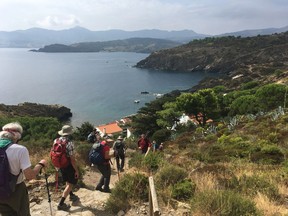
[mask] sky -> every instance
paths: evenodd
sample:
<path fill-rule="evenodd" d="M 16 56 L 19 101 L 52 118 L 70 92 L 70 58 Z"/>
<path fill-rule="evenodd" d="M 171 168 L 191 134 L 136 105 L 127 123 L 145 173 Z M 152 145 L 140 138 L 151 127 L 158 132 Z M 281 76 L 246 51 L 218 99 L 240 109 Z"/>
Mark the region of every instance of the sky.
<path fill-rule="evenodd" d="M 288 25 L 288 0 L 0 0 L 0 31 L 6 31 L 23 30 L 36 27 L 54 30 L 59 30 L 72 28 L 76 26 L 80 26 L 95 31 L 118 29 L 129 31 L 148 29 L 173 30 L 192 30 L 198 33 L 214 35 L 250 29 L 277 28 L 283 27 Z"/>

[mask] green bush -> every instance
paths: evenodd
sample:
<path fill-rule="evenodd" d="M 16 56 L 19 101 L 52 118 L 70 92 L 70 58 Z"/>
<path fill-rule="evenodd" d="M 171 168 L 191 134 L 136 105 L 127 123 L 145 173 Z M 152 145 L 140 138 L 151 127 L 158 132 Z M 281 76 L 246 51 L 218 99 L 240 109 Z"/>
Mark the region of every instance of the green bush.
<path fill-rule="evenodd" d="M 143 175 L 144 174 L 137 173 L 135 174 L 127 174 L 123 176 L 113 189 L 111 194 L 108 199 L 106 205 L 106 209 L 112 211 L 113 213 L 117 213 L 121 210 L 125 210 L 130 208 L 131 204 L 136 201 L 143 202 L 147 202 L 148 200 L 148 186 L 149 184 L 148 177 Z"/>
<path fill-rule="evenodd" d="M 195 194 L 195 197 L 191 200 L 191 205 L 193 213 L 204 215 L 235 216 L 242 216 L 246 215 L 253 216 L 261 215 L 257 209 L 255 203 L 239 195 L 232 191 L 226 190 L 222 190 L 218 191 L 212 190 L 214 191 L 206 191 L 199 193 Z"/>
<path fill-rule="evenodd" d="M 159 154 L 158 152 L 156 153 L 150 153 L 144 158 L 143 163 L 144 168 L 148 169 L 150 171 L 156 171 L 159 167 L 160 166 L 162 161 L 163 161 L 163 154 Z"/>
<path fill-rule="evenodd" d="M 252 81 L 245 83 L 241 85 L 241 89 L 244 90 L 251 89 L 256 87 L 259 86 L 259 82 L 257 81 Z"/>
<path fill-rule="evenodd" d="M 161 187 L 165 187 L 176 184 L 176 183 L 180 182 L 187 177 L 187 171 L 184 169 L 177 166 L 170 164 L 168 164 L 164 166 L 156 173 L 155 178 L 158 186 L 159 185 Z"/>
<path fill-rule="evenodd" d="M 135 153 L 131 153 L 131 157 L 129 161 L 128 160 L 129 167 L 134 167 L 139 169 L 142 168 L 143 165 L 142 164 L 144 159 L 144 155 L 143 155 L 138 152 L 133 152 Z"/>
<path fill-rule="evenodd" d="M 271 145 L 265 145 L 259 148 L 260 147 L 256 148 L 255 149 L 251 154 L 250 157 L 251 161 L 255 163 L 268 164 L 273 164 L 273 165 L 282 163 L 284 160 L 285 159 L 284 154 L 280 148 L 278 146 L 269 144 Z"/>
<path fill-rule="evenodd" d="M 89 134 L 94 128 L 94 127 L 91 123 L 87 122 L 84 122 L 79 128 L 78 126 L 74 134 L 73 135 L 74 139 L 82 141 L 86 141 Z"/>
<path fill-rule="evenodd" d="M 195 192 L 196 186 L 197 185 L 189 180 L 185 179 L 184 181 L 179 182 L 174 185 L 173 184 L 172 191 L 172 198 L 183 201 L 187 201 L 187 200 L 191 199 Z"/>

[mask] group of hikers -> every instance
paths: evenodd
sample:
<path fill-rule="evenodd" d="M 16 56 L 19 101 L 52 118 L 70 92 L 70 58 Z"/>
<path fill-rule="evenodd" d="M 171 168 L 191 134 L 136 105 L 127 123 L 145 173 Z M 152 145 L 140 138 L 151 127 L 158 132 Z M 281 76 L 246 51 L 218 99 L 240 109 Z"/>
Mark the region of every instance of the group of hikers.
<path fill-rule="evenodd" d="M 21 138 L 23 131 L 22 126 L 16 122 L 12 122 L 3 126 L 0 135 L 0 216 L 30 216 L 29 200 L 28 193 L 24 180 L 31 180 L 36 178 L 43 168 L 47 167 L 48 163 L 45 159 L 40 160 L 32 169 L 29 153 L 26 147 L 17 143 Z M 73 128 L 69 125 L 64 125 L 58 133 L 59 137 L 54 140 L 50 153 L 51 160 L 57 171 L 60 171 L 62 178 L 66 185 L 63 191 L 57 207 L 58 210 L 68 211 L 72 207 L 64 202 L 69 195 L 69 200 L 73 202 L 79 201 L 79 197 L 72 192 L 73 187 L 77 184 L 79 177 L 79 172 L 75 157 L 75 148 L 71 136 L 73 133 Z M 122 136 L 119 135 L 115 143 L 111 136 L 105 136 L 101 137 L 98 131 L 95 129 L 88 135 L 87 139 L 92 145 L 89 153 L 89 157 L 98 157 L 102 159 L 100 163 L 93 163 L 92 166 L 96 165 L 97 168 L 101 174 L 99 181 L 94 189 L 106 193 L 111 193 L 110 185 L 111 169 L 111 158 L 115 156 L 118 173 L 124 171 L 125 159 L 125 154 L 127 147 Z M 155 141 L 151 142 L 143 133 L 137 143 L 140 152 L 146 156 L 150 150 L 157 151 L 163 149 L 163 143 L 157 145 Z M 110 152 L 110 147 L 114 150 L 112 155 Z M 49 195 L 48 183 L 47 183 L 48 194 Z"/>

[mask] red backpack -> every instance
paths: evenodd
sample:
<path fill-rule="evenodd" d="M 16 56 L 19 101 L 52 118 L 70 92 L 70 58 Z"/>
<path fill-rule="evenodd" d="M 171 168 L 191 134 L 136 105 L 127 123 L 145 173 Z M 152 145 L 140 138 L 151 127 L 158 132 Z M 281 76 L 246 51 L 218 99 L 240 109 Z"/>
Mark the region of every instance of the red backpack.
<path fill-rule="evenodd" d="M 53 165 L 57 168 L 63 168 L 67 167 L 70 163 L 70 159 L 71 158 L 67 157 L 66 150 L 66 145 L 68 144 L 68 140 L 64 138 L 65 139 L 59 138 L 57 138 L 54 142 L 50 152 L 50 157 Z"/>

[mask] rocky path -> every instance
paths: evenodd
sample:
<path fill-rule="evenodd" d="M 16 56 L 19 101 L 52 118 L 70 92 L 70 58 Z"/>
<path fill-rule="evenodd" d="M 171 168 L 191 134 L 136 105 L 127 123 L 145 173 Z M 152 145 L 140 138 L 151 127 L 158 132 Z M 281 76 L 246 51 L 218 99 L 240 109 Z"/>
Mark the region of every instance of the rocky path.
<path fill-rule="evenodd" d="M 81 188 L 74 193 L 80 198 L 80 201 L 73 203 L 67 198 L 65 202 L 71 205 L 70 212 L 60 211 L 57 210 L 57 206 L 61 196 L 61 189 L 57 193 L 55 189 L 54 179 L 54 175 L 49 176 L 48 180 L 51 197 L 51 203 L 48 202 L 48 195 L 45 184 L 45 179 L 40 180 L 31 182 L 31 187 L 33 184 L 33 189 L 29 190 L 31 216 L 50 216 L 52 211 L 52 216 L 69 216 L 67 215 L 92 216 L 96 215 L 99 216 L 112 216 L 112 214 L 105 211 L 104 206 L 110 194 L 94 190 L 95 186 L 99 179 L 101 175 L 95 167 L 87 167 L 85 175 L 83 179 L 84 185 L 85 183 L 85 188 Z M 112 166 L 112 172 L 110 186 L 112 189 L 118 180 L 118 176 L 115 168 Z"/>
<path fill-rule="evenodd" d="M 104 193 L 94 190 L 97 183 L 101 175 L 95 167 L 86 167 L 86 171 L 83 180 L 85 187 L 82 187 L 74 193 L 80 198 L 80 201 L 73 203 L 67 198 L 65 202 L 71 205 L 69 212 L 61 211 L 56 210 L 62 194 L 62 189 L 56 192 L 55 187 L 55 176 L 53 175 L 49 176 L 48 180 L 51 197 L 51 203 L 48 202 L 48 196 L 44 176 L 39 180 L 31 181 L 27 186 L 29 190 L 30 204 L 30 211 L 32 216 L 68 216 L 72 215 L 79 216 L 113 216 L 116 214 L 112 214 L 106 211 L 104 207 L 110 195 L 109 193 Z M 117 216 L 148 216 L 149 210 L 148 202 L 143 204 L 134 206 L 127 212 L 122 211 L 118 212 Z M 164 207 L 160 210 L 162 216 L 187 216 L 190 208 L 185 205 L 178 205 L 178 209 L 176 210 Z M 119 180 L 118 174 L 113 159 L 114 166 L 112 166 L 112 171 L 110 185 L 112 189 Z M 128 170 L 128 165 L 126 165 L 124 173 L 120 173 L 120 177 Z"/>

